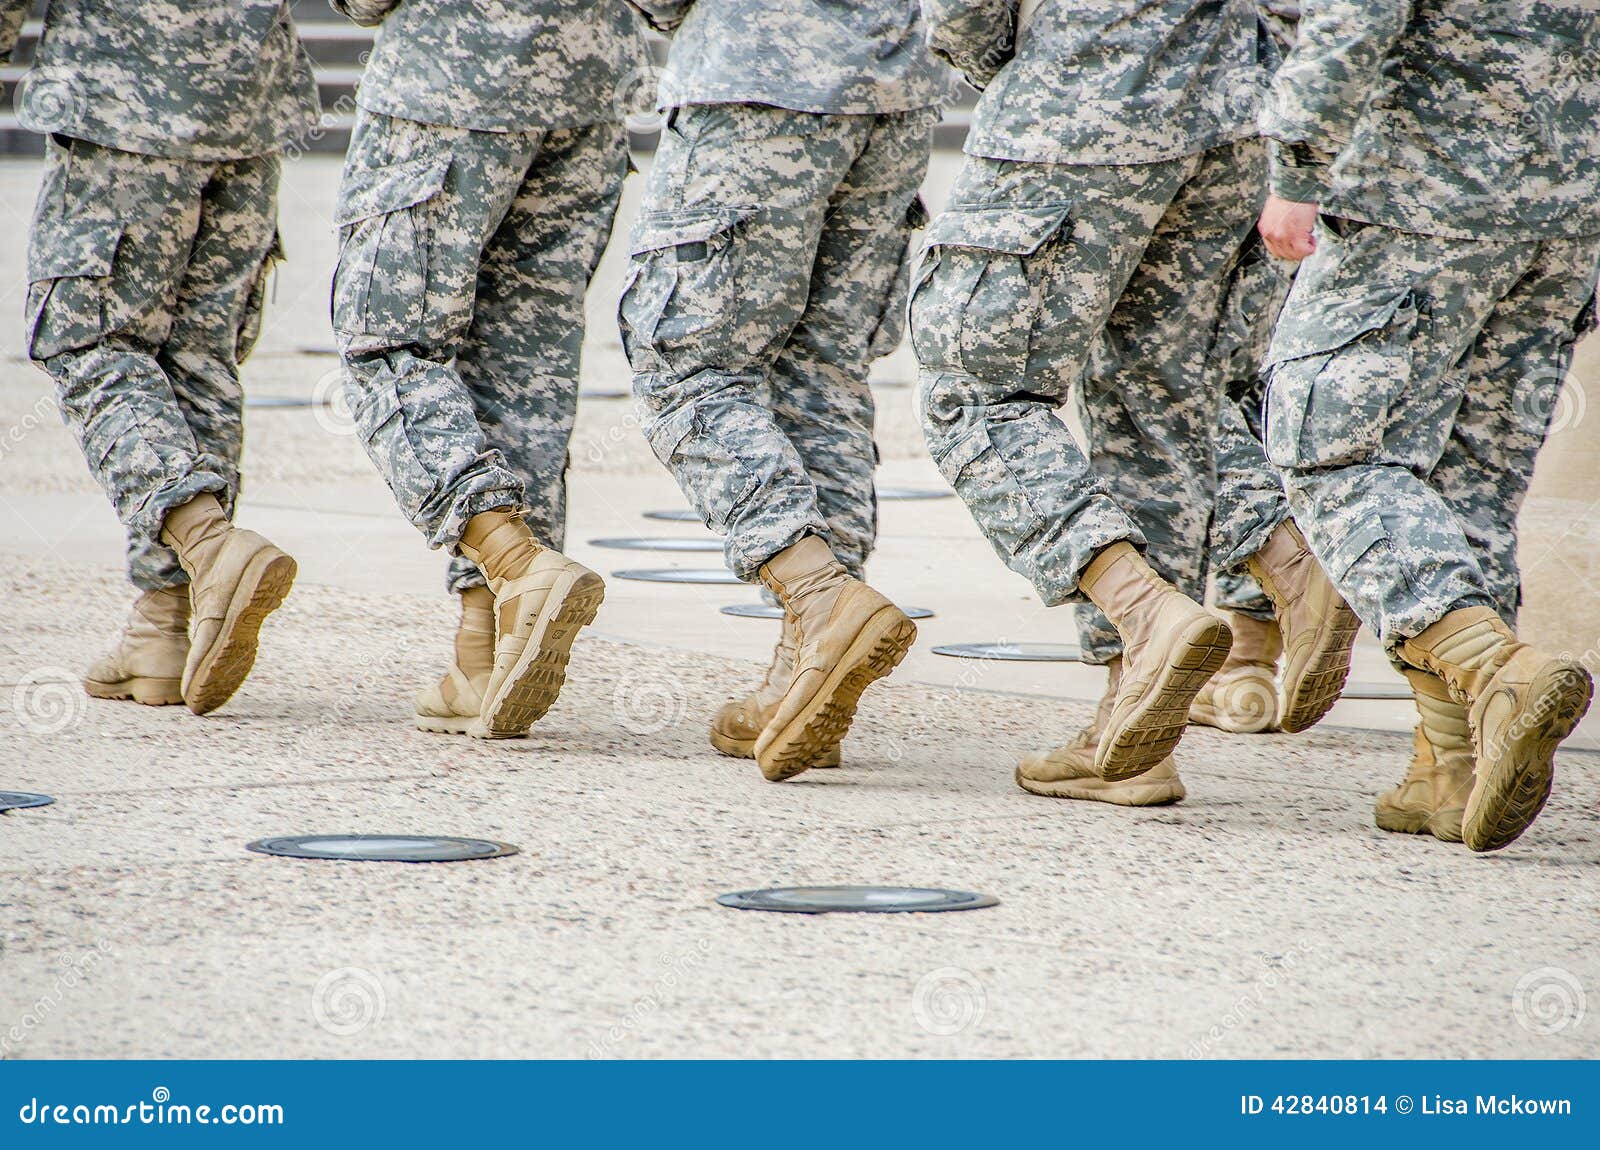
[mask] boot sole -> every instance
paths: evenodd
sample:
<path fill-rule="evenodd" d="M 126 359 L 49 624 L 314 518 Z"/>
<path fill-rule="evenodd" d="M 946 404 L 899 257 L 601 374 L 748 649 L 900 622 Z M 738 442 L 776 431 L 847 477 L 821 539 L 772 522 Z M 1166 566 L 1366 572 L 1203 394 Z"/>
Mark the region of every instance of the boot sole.
<path fill-rule="evenodd" d="M 1157 783 L 1133 789 L 1120 801 L 1113 802 L 1105 798 L 1103 792 L 1097 793 L 1092 784 L 1100 780 L 1061 780 L 1046 782 L 1026 778 L 1020 769 L 1015 773 L 1015 781 L 1020 788 L 1032 794 L 1061 799 L 1096 802 L 1106 805 L 1139 807 L 1173 805 L 1187 796 L 1181 781 Z"/>
<path fill-rule="evenodd" d="M 130 700 L 143 705 L 154 706 L 180 705 L 184 702 L 180 679 L 134 677 L 116 682 L 106 682 L 85 679 L 83 683 L 86 694 L 95 698 L 111 700 Z"/>
<path fill-rule="evenodd" d="M 1139 776 L 1172 753 L 1188 725 L 1191 702 L 1208 679 L 1222 666 L 1232 646 L 1232 634 L 1225 621 L 1213 616 L 1198 618 L 1183 630 L 1159 676 L 1153 681 L 1144 698 L 1120 728 L 1103 739 L 1097 752 L 1095 768 L 1105 781 L 1119 781 Z"/>
<path fill-rule="evenodd" d="M 744 740 L 732 738 L 713 730 L 710 735 L 710 741 L 713 747 L 722 754 L 731 757 L 746 759 L 755 759 L 756 740 Z M 831 749 L 831 753 L 825 752 L 821 760 L 811 764 L 809 769 L 823 769 L 840 767 L 842 759 L 841 749 L 836 746 Z"/>
<path fill-rule="evenodd" d="M 458 735 L 467 735 L 479 721 L 479 716 L 433 716 L 418 713 L 414 715 L 414 726 L 419 730 L 425 732 Z"/>
<path fill-rule="evenodd" d="M 1462 842 L 1462 811 L 1458 809 L 1452 813 L 1447 811 L 1404 810 L 1393 808 L 1375 808 L 1375 823 L 1378 828 L 1389 832 L 1420 835 L 1429 834 L 1443 842 Z"/>
<path fill-rule="evenodd" d="M 1340 698 L 1349 674 L 1353 647 L 1360 628 L 1360 620 L 1347 605 L 1341 605 L 1327 622 L 1297 678 L 1286 672 L 1284 676 L 1282 710 L 1277 726 L 1286 733 L 1297 733 L 1314 725 L 1330 711 Z"/>
<path fill-rule="evenodd" d="M 498 691 L 496 697 L 486 705 L 480 723 L 473 724 L 469 734 L 485 738 L 520 738 L 553 707 L 564 685 L 571 649 L 580 629 L 592 623 L 604 599 L 605 587 L 600 575 L 588 572 L 577 576 L 565 575 L 553 586 L 528 639 L 527 646 Z"/>
<path fill-rule="evenodd" d="M 247 563 L 232 597 L 219 635 L 188 677 L 183 699 L 196 715 L 208 714 L 225 704 L 242 684 L 252 669 L 257 655 L 260 630 L 266 618 L 282 604 L 293 584 L 298 566 L 291 556 L 274 548 L 265 548 Z"/>
<path fill-rule="evenodd" d="M 841 743 L 853 720 L 861 694 L 875 681 L 888 675 L 899 664 L 916 639 L 917 627 L 897 607 L 881 607 L 866 623 L 808 706 L 788 723 L 756 757 L 764 777 L 775 782 L 794 777 L 818 763 L 826 751 Z"/>
<path fill-rule="evenodd" d="M 1553 760 L 1557 745 L 1571 733 L 1588 708 L 1593 688 L 1588 674 L 1570 664 L 1542 671 L 1530 685 L 1529 702 L 1512 722 L 1514 726 L 1526 716 L 1547 716 L 1542 722 L 1530 723 L 1501 752 L 1476 783 L 1466 805 L 1463 823 L 1463 842 L 1476 853 L 1501 849 L 1517 839 L 1537 817 L 1548 800 L 1553 782 Z"/>

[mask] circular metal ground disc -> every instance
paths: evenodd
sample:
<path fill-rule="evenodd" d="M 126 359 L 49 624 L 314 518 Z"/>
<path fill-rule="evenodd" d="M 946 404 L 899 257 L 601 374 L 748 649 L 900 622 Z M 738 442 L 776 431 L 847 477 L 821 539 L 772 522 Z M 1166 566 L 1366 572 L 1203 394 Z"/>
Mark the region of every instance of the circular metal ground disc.
<path fill-rule="evenodd" d="M 320 356 L 337 357 L 339 354 L 336 348 L 323 346 L 311 346 L 307 345 L 298 347 L 294 350 L 299 354 L 311 356 Z"/>
<path fill-rule="evenodd" d="M 850 886 L 823 886 L 750 890 L 719 895 L 716 900 L 719 904 L 737 909 L 814 914 L 840 912 L 867 913 L 929 912 L 969 910 L 998 905 L 998 898 L 980 893 L 925 888 Z"/>
<path fill-rule="evenodd" d="M 714 538 L 604 538 L 590 540 L 590 545 L 601 548 L 640 551 L 719 553 L 723 550 L 723 542 Z"/>
<path fill-rule="evenodd" d="M 251 396 L 246 398 L 245 403 L 246 408 L 310 408 L 327 405 L 329 400 L 320 400 L 314 397 L 272 396 Z"/>
<path fill-rule="evenodd" d="M 655 510 L 643 512 L 645 518 L 659 521 L 678 522 L 702 522 L 698 513 L 690 509 L 673 509 L 669 510 Z"/>
<path fill-rule="evenodd" d="M 1074 644 L 1028 643 L 972 643 L 933 647 L 933 653 L 949 657 L 1005 661 L 1044 662 L 1077 662 L 1082 660 L 1081 650 Z"/>
<path fill-rule="evenodd" d="M 579 399 L 606 400 L 626 399 L 631 397 L 631 393 L 627 390 L 621 389 L 584 389 L 579 392 Z"/>
<path fill-rule="evenodd" d="M 1409 687 L 1402 683 L 1393 684 L 1382 682 L 1348 682 L 1341 693 L 1341 698 L 1360 700 L 1411 700 L 1413 696 Z"/>
<path fill-rule="evenodd" d="M 0 791 L 0 812 L 11 810 L 46 806 L 52 804 L 56 801 L 52 796 L 30 793 Z"/>
<path fill-rule="evenodd" d="M 738 604 L 725 606 L 720 609 L 721 614 L 737 617 L 776 620 L 783 618 L 783 608 L 763 603 L 755 604 Z M 913 619 L 924 619 L 933 617 L 934 613 L 931 609 L 919 607 L 903 607 L 904 614 Z"/>
<path fill-rule="evenodd" d="M 880 501 L 936 500 L 954 497 L 953 492 L 948 490 L 915 488 L 887 487 L 877 487 L 877 496 Z"/>
<path fill-rule="evenodd" d="M 679 584 L 743 585 L 743 581 L 725 569 L 630 569 L 612 572 L 614 578 L 647 582 Z"/>
<path fill-rule="evenodd" d="M 272 837 L 247 844 L 247 849 L 254 852 L 290 858 L 365 861 L 440 862 L 486 859 L 518 853 L 516 846 L 489 840 L 440 836 L 381 835 L 304 835 Z"/>

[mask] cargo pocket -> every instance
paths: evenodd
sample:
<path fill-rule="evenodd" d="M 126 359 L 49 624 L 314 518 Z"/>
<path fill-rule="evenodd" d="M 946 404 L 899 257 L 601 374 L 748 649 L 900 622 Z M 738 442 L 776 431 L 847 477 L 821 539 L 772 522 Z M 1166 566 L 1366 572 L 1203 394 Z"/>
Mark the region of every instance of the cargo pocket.
<path fill-rule="evenodd" d="M 623 345 L 634 371 L 657 371 L 670 367 L 676 353 L 737 326 L 740 310 L 737 229 L 754 209 L 722 208 L 645 214 L 636 222 L 630 242 L 631 265 L 618 310 Z"/>
<path fill-rule="evenodd" d="M 398 504 L 413 522 L 418 522 L 422 513 L 436 494 L 439 485 L 433 469 L 427 466 L 412 437 L 405 409 L 393 382 L 382 382 L 368 391 L 357 387 L 347 373 L 345 386 L 354 425 L 371 458 L 383 461 L 383 469 Z"/>
<path fill-rule="evenodd" d="M 1381 454 L 1391 405 L 1409 387 L 1411 368 L 1411 344 L 1418 313 L 1412 290 L 1391 288 L 1361 289 L 1323 295 L 1281 320 L 1264 367 L 1269 380 L 1266 446 L 1269 459 L 1280 468 L 1304 469 L 1369 462 Z"/>
<path fill-rule="evenodd" d="M 62 353 L 91 346 L 100 341 L 108 327 L 108 298 L 117 249 L 124 233 L 120 222 L 86 222 L 60 218 L 40 227 L 32 240 L 28 262 L 29 289 L 26 305 L 26 335 L 28 354 L 38 362 Z"/>
<path fill-rule="evenodd" d="M 993 429 L 977 415 L 971 413 L 966 431 L 947 452 L 935 460 L 940 472 L 966 503 L 991 544 L 1005 556 L 1016 557 L 1046 524 L 992 437 Z M 1024 430 L 1016 424 L 1007 424 L 1008 432 Z"/>
<path fill-rule="evenodd" d="M 340 254 L 334 280 L 333 315 L 335 328 L 343 335 L 376 335 L 410 340 L 425 335 L 429 238 L 427 204 L 442 192 L 451 162 L 450 157 L 427 157 L 358 172 L 346 178 L 334 218 L 340 234 Z"/>
<path fill-rule="evenodd" d="M 249 291 L 237 335 L 235 362 L 242 365 L 254 349 L 261 333 L 268 285 L 276 265 L 284 261 L 286 257 L 280 233 L 275 230 L 271 244 L 258 269 Z"/>
<path fill-rule="evenodd" d="M 1040 285 L 1030 273 L 1029 262 L 1066 224 L 1070 204 L 957 205 L 946 209 L 929 227 L 926 246 L 929 254 L 913 294 L 913 340 L 919 360 L 925 367 L 963 372 L 983 378 L 1021 378 L 1026 372 L 1033 331 L 1043 305 Z"/>
<path fill-rule="evenodd" d="M 906 212 L 903 229 L 904 241 L 898 267 L 868 342 L 868 359 L 874 360 L 893 353 L 899 346 L 904 336 L 911 254 L 911 240 L 915 232 L 927 226 L 929 217 L 920 195 L 914 197 Z"/>

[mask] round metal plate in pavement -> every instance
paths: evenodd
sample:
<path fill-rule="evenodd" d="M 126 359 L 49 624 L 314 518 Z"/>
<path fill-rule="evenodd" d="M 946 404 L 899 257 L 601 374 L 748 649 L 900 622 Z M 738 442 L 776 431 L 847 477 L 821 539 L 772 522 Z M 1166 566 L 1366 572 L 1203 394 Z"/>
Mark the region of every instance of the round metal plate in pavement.
<path fill-rule="evenodd" d="M 643 516 L 648 519 L 671 522 L 690 522 L 697 523 L 701 522 L 700 515 L 691 509 L 652 510 L 644 512 Z"/>
<path fill-rule="evenodd" d="M 257 395 L 245 397 L 245 408 L 311 408 L 328 405 L 329 400 L 310 397 Z"/>
<path fill-rule="evenodd" d="M 722 541 L 714 538 L 603 538 L 590 540 L 590 545 L 601 548 L 635 551 L 690 552 L 703 553 L 720 553 L 723 549 Z"/>
<path fill-rule="evenodd" d="M 1410 701 L 1414 695 L 1405 683 L 1368 682 L 1347 682 L 1341 693 L 1341 698 L 1359 700 L 1395 700 Z"/>
<path fill-rule="evenodd" d="M 626 399 L 631 397 L 630 391 L 623 389 L 594 388 L 581 390 L 578 394 L 580 399 L 603 400 L 611 400 Z"/>
<path fill-rule="evenodd" d="M 854 886 L 822 886 L 749 890 L 719 895 L 716 900 L 719 904 L 737 909 L 813 914 L 830 913 L 878 913 L 937 912 L 976 909 L 998 905 L 998 898 L 978 893 L 927 888 Z"/>
<path fill-rule="evenodd" d="M 52 804 L 56 801 L 52 796 L 32 793 L 0 791 L 0 812 L 16 809 L 40 807 Z"/>
<path fill-rule="evenodd" d="M 612 572 L 613 577 L 626 580 L 661 583 L 686 584 L 743 585 L 743 581 L 725 569 L 629 569 Z"/>
<path fill-rule="evenodd" d="M 275 837 L 248 843 L 246 849 L 259 853 L 291 858 L 358 861 L 439 862 L 475 860 L 499 857 L 518 853 L 518 847 L 490 840 L 440 836 L 386 835 L 305 835 Z"/>
<path fill-rule="evenodd" d="M 877 487 L 877 496 L 880 501 L 903 501 L 944 499 L 953 497 L 953 492 L 948 490 L 934 489 L 894 487 Z"/>
<path fill-rule="evenodd" d="M 1080 662 L 1082 657 L 1080 649 L 1072 644 L 1030 643 L 1004 643 L 997 642 L 948 645 L 933 647 L 933 653 L 949 657 L 1006 661 L 1039 662 Z"/>
<path fill-rule="evenodd" d="M 763 603 L 754 604 L 737 604 L 725 606 L 720 609 L 721 614 L 736 617 L 777 620 L 783 617 L 783 608 Z M 913 619 L 924 619 L 933 617 L 934 613 L 931 609 L 920 607 L 903 607 L 904 614 Z"/>

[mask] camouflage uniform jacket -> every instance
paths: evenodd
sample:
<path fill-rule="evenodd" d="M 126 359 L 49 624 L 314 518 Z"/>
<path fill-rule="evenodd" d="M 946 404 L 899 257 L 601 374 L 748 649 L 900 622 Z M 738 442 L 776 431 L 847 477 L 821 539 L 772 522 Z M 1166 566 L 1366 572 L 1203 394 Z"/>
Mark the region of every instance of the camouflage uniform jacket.
<path fill-rule="evenodd" d="M 18 101 L 23 124 L 125 151 L 213 163 L 273 153 L 316 129 L 321 114 L 310 62 L 300 42 L 284 0 L 158 0 L 138 5 L 121 0 L 50 0 L 34 65 Z M 0 59 L 10 58 L 31 0 L 0 0 Z"/>
<path fill-rule="evenodd" d="M 755 103 L 812 113 L 867 114 L 905 112 L 941 104 L 951 92 L 950 76 L 929 51 L 918 0 L 629 0 L 657 29 L 675 33 L 666 72 L 660 83 L 661 107 L 719 103 Z"/>
<path fill-rule="evenodd" d="M 1403 230 L 1456 238 L 1543 238 L 1600 233 L 1600 5 L 1591 0 L 1311 0 L 1304 4 L 1297 45 L 1277 77 L 1261 128 L 1275 140 L 1272 188 L 1287 200 L 1320 203 L 1331 214 Z"/>
<path fill-rule="evenodd" d="M 620 121 L 631 106 L 630 76 L 650 81 L 643 40 L 635 15 L 622 0 L 332 0 L 334 7 L 361 25 L 383 24 L 359 89 L 358 104 L 369 111 L 436 125 L 495 132 L 566 129 Z"/>
<path fill-rule="evenodd" d="M 1133 164 L 1175 159 L 1256 134 L 1256 119 L 1273 51 L 1254 0 L 1041 0 L 1018 35 L 1018 0 L 924 0 L 932 49 L 984 90 L 964 150 L 986 158 L 1074 164 Z"/>

